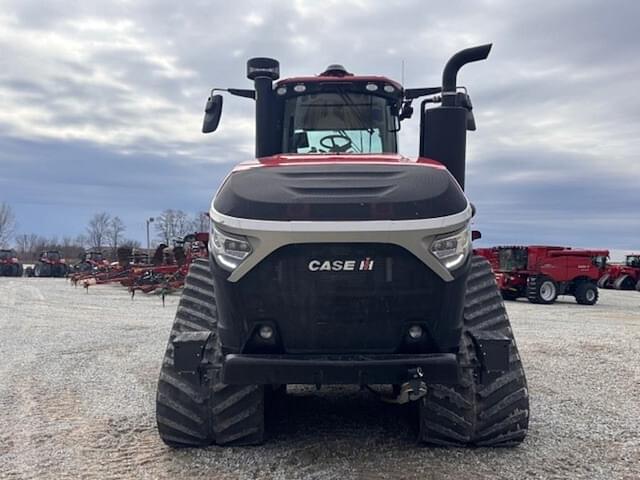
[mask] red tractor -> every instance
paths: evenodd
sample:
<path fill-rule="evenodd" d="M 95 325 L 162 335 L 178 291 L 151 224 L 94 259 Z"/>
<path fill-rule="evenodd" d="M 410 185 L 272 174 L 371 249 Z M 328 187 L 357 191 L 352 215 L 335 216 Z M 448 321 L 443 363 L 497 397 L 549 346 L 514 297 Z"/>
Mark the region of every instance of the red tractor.
<path fill-rule="evenodd" d="M 50 251 L 46 251 L 41 253 L 38 260 L 33 268 L 29 270 L 28 275 L 38 277 L 65 277 L 69 270 L 66 260 L 62 257 L 59 251 L 52 250 Z"/>
<path fill-rule="evenodd" d="M 101 271 L 105 271 L 109 269 L 110 265 L 107 259 L 105 259 L 102 251 L 92 250 L 86 252 L 82 255 L 81 260 L 76 264 L 72 268 L 74 272 L 84 273 Z"/>
<path fill-rule="evenodd" d="M 507 300 L 514 300 L 525 296 L 531 303 L 548 304 L 554 303 L 559 295 L 573 295 L 578 303 L 584 305 L 594 305 L 598 299 L 597 281 L 606 267 L 606 261 L 609 255 L 609 250 L 583 250 L 566 247 L 542 246 L 502 246 L 493 248 L 477 249 L 475 253 L 486 258 L 492 266 L 503 298 Z"/>
<path fill-rule="evenodd" d="M 635 289 L 640 291 L 640 254 L 632 254 L 626 256 L 624 264 L 610 264 L 598 281 L 598 286 L 602 288 L 614 288 L 618 290 L 631 290 Z"/>
<path fill-rule="evenodd" d="M 22 276 L 23 272 L 23 267 L 18 258 L 17 254 L 14 250 L 6 249 L 2 249 L 0 252 L 0 276 L 9 276 L 18 277 Z"/>

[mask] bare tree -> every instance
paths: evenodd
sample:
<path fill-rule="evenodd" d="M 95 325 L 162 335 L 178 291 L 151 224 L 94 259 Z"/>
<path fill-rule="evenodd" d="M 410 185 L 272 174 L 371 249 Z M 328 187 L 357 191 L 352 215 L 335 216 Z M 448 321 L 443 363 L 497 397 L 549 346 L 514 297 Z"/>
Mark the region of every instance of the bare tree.
<path fill-rule="evenodd" d="M 46 238 L 35 234 L 20 234 L 15 237 L 16 247 L 19 255 L 22 260 L 36 260 L 41 252 L 53 250 L 58 251 L 67 259 L 73 259 L 78 258 L 83 251 L 83 247 L 74 240 L 69 237 L 65 237 L 60 241 L 54 236 L 50 238 Z"/>
<path fill-rule="evenodd" d="M 162 212 L 160 216 L 155 219 L 154 226 L 158 235 L 159 240 L 169 246 L 173 239 L 182 237 L 187 234 L 193 232 L 193 221 L 184 211 L 180 210 L 167 209 Z"/>
<path fill-rule="evenodd" d="M 141 248 L 141 244 L 142 243 L 137 240 L 131 239 L 126 238 L 122 240 L 120 245 L 121 247 L 125 247 L 133 249 L 139 249 Z"/>
<path fill-rule="evenodd" d="M 193 225 L 193 232 L 207 232 L 209 228 L 209 219 L 208 212 L 199 212 L 194 214 Z"/>
<path fill-rule="evenodd" d="M 92 219 L 91 219 L 87 228 L 87 243 L 92 248 L 101 249 L 106 243 L 109 237 L 109 233 L 111 221 L 110 215 L 105 212 L 101 212 L 94 215 Z"/>
<path fill-rule="evenodd" d="M 80 235 L 77 235 L 74 241 L 75 244 L 80 247 L 84 248 L 89 244 L 87 236 L 83 234 L 78 234 Z"/>
<path fill-rule="evenodd" d="M 117 216 L 112 217 L 109 223 L 109 229 L 108 233 L 110 245 L 112 248 L 115 255 L 115 251 L 116 252 L 123 234 L 126 228 L 124 222 Z"/>
<path fill-rule="evenodd" d="M 9 241 L 13 235 L 15 227 L 15 217 L 13 211 L 11 207 L 8 203 L 2 202 L 0 205 L 0 246 L 8 245 Z"/>
<path fill-rule="evenodd" d="M 37 246 L 44 243 L 44 239 L 36 234 L 20 234 L 15 237 L 15 241 L 18 252 L 20 256 L 24 258 L 31 257 L 34 253 Z"/>

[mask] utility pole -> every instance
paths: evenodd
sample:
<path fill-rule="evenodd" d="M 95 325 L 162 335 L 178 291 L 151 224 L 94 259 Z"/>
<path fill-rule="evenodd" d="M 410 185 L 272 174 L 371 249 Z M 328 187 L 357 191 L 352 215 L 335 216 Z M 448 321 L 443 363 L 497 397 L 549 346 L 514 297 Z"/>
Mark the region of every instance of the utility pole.
<path fill-rule="evenodd" d="M 149 217 L 146 221 L 146 226 L 147 246 L 147 254 L 149 259 L 151 257 L 150 250 L 150 238 L 149 227 L 150 223 L 154 222 L 154 217 Z"/>

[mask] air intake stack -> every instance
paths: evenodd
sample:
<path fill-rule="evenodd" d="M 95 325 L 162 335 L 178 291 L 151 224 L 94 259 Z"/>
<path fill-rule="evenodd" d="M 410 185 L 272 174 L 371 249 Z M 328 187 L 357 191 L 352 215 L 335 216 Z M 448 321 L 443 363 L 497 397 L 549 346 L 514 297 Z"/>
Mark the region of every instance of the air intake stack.
<path fill-rule="evenodd" d="M 279 62 L 274 59 L 262 57 L 259 57 L 248 60 L 247 65 L 247 78 L 254 81 L 255 89 L 256 112 L 255 117 L 255 129 L 256 157 L 259 158 L 271 155 L 278 149 L 273 144 L 277 140 L 274 131 L 274 121 L 273 123 L 275 105 L 273 87 L 273 82 L 279 78 Z"/>
<path fill-rule="evenodd" d="M 487 59 L 492 45 L 488 44 L 462 50 L 451 57 L 444 68 L 442 82 L 442 102 L 440 107 L 425 109 L 423 104 L 421 115 L 420 156 L 437 160 L 444 164 L 464 190 L 466 159 L 466 129 L 475 129 L 471 114 L 471 105 L 468 97 L 465 93 L 457 92 L 457 74 L 460 68 L 468 63 Z"/>

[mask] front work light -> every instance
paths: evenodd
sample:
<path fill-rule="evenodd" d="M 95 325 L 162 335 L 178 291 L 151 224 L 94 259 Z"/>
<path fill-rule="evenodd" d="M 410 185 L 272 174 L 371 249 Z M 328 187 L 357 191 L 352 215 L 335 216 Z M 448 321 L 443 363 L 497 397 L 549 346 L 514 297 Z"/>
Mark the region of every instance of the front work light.
<path fill-rule="evenodd" d="M 462 230 L 447 236 L 435 239 L 431 246 L 431 251 L 448 270 L 452 270 L 462 265 L 468 256 L 471 249 L 471 232 L 468 226 Z"/>
<path fill-rule="evenodd" d="M 246 237 L 227 233 L 220 230 L 212 223 L 212 244 L 214 257 L 219 265 L 223 268 L 229 271 L 235 270 L 245 258 L 251 254 L 252 250 L 251 245 Z"/>

